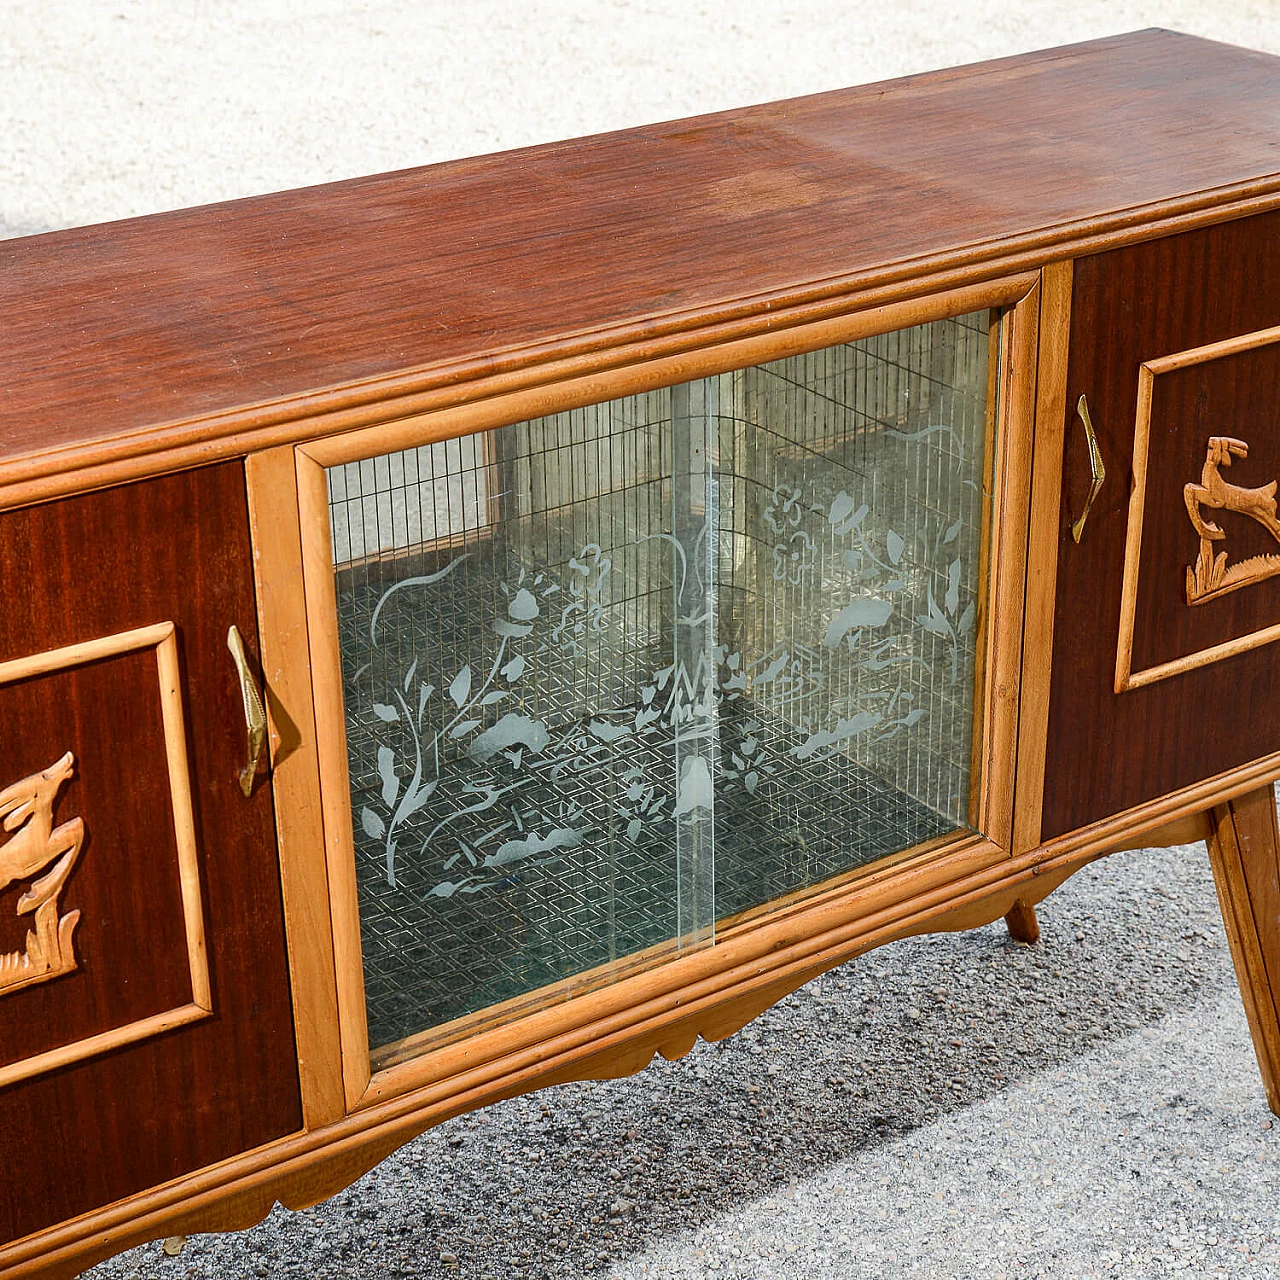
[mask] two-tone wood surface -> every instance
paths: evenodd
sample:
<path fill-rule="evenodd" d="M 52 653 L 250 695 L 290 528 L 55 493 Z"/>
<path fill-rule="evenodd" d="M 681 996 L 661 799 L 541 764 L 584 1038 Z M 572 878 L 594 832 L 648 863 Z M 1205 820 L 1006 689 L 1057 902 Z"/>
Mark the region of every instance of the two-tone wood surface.
<path fill-rule="evenodd" d="M 244 716 L 224 634 L 231 621 L 256 636 L 243 467 L 235 463 L 10 513 L 0 518 L 0 575 L 22 593 L 22 607 L 9 609 L 0 642 L 0 664 L 170 623 L 179 679 L 208 978 L 203 990 L 194 985 L 183 891 L 182 814 L 175 810 L 160 665 L 154 643 L 65 665 L 0 684 L 0 718 L 5 726 L 2 784 L 45 770 L 69 750 L 75 767 L 55 801 L 55 821 L 84 823 L 84 848 L 63 892 L 64 910 L 79 910 L 74 972 L 0 996 L 1 1068 L 188 1007 L 202 999 L 212 1012 L 167 1031 L 154 1021 L 152 1035 L 0 1088 L 0 1147 L 5 1153 L 0 1239 L 14 1239 L 290 1133 L 301 1125 L 269 784 L 245 800 L 236 782 L 244 748 Z M 21 946 L 18 898 L 30 880 L 17 880 L 0 893 L 0 950 Z"/>
<path fill-rule="evenodd" d="M 178 1231 L 233 1228 L 334 1193 L 414 1134 L 454 1114 L 555 1081 L 621 1074 L 731 1032 L 823 969 L 894 938 L 997 920 L 1031 942 L 1037 902 L 1080 866 L 1121 846 L 1199 838 L 1214 806 L 1214 866 L 1272 1102 L 1279 1041 L 1274 1000 L 1276 832 L 1268 782 L 1280 774 L 1279 665 L 1265 631 L 1280 624 L 1280 574 L 1224 577 L 1280 549 L 1269 482 L 1280 477 L 1280 256 L 1280 76 L 1273 58 L 1160 31 L 510 154 L 0 244 L 0 574 L 23 599 L 0 630 L 0 814 L 19 876 L 0 883 L 0 1143 L 6 1155 L 0 1274 L 65 1275 L 130 1243 Z M 363 1000 L 323 467 L 980 308 L 1003 309 L 992 346 L 988 521 L 971 821 L 980 831 L 917 848 L 725 924 L 713 947 L 623 970 L 570 1002 L 534 996 L 370 1064 Z M 253 678 L 261 639 L 273 772 L 242 795 L 246 710 L 226 635 L 233 624 L 244 637 Z M 1090 478 L 1076 405 L 1085 394 L 1108 475 L 1075 542 Z M 22 961 L 57 954 L 46 976 L 4 983 Z M 50 1148 L 77 1153 L 73 1178 L 46 1158 Z M 1221 562 L 1206 521 L 1222 524 L 1230 562 Z"/>
<path fill-rule="evenodd" d="M 1115 690 L 1142 363 L 1269 329 L 1280 323 L 1280 214 L 1266 214 L 1078 260 L 1074 269 L 1056 596 L 1042 836 L 1053 837 L 1280 749 L 1280 720 L 1272 713 L 1280 694 L 1280 661 L 1266 645 L 1138 687 Z M 1229 477 L 1238 484 L 1263 486 L 1280 472 L 1280 349 L 1272 343 L 1162 373 L 1154 381 L 1146 462 L 1140 565 L 1132 614 L 1132 668 L 1137 672 L 1280 623 L 1280 578 L 1261 581 L 1194 607 L 1187 602 L 1186 575 L 1198 556 L 1200 540 L 1188 516 L 1185 486 L 1201 481 L 1209 438 L 1240 435 L 1252 444 L 1248 458 L 1236 462 Z M 1080 394 L 1086 395 L 1110 478 L 1098 495 L 1078 545 L 1068 527 L 1084 507 L 1090 482 L 1084 431 L 1074 411 Z M 1241 513 L 1219 513 L 1234 561 L 1280 549 L 1265 528 Z"/>
<path fill-rule="evenodd" d="M 322 410 L 352 409 L 574 354 L 628 364 L 626 348 L 675 338 L 677 349 L 733 336 L 732 324 L 816 319 L 855 292 L 890 287 L 903 297 L 1008 272 L 1123 238 L 1148 237 L 1180 219 L 1218 219 L 1230 201 L 1280 201 L 1273 121 L 1280 106 L 1280 79 L 1269 56 L 1158 30 L 737 111 L 486 157 L 0 244 L 0 483 L 85 470 L 110 459 L 184 447 L 184 465 L 238 447 L 270 424 L 293 423 L 287 438 L 312 434 L 298 422 Z"/>

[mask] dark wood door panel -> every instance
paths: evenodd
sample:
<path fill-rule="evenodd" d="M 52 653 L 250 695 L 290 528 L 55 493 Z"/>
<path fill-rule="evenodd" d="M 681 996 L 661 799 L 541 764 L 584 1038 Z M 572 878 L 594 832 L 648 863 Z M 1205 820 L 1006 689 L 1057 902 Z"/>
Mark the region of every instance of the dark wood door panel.
<path fill-rule="evenodd" d="M 1280 721 L 1273 712 L 1280 692 L 1280 648 L 1266 645 L 1116 694 L 1115 687 L 1140 369 L 1144 363 L 1280 326 L 1280 214 L 1271 213 L 1083 259 L 1076 263 L 1072 305 L 1066 440 L 1042 834 L 1047 839 L 1280 749 Z M 1226 476 L 1242 485 L 1261 485 L 1280 474 L 1280 346 L 1264 346 L 1157 374 L 1153 379 L 1145 509 L 1133 625 L 1133 669 L 1143 669 L 1280 621 L 1280 578 L 1259 582 L 1203 605 L 1187 605 L 1185 569 L 1197 559 L 1198 537 L 1188 517 L 1183 487 L 1200 480 L 1209 436 L 1248 436 L 1251 453 Z M 1083 429 L 1075 410 L 1081 393 L 1087 397 L 1109 475 L 1077 546 L 1069 527 L 1084 505 L 1090 481 Z M 1230 512 L 1218 513 L 1232 540 L 1232 560 L 1280 548 L 1255 522 Z"/>
<path fill-rule="evenodd" d="M 245 745 L 243 710 L 225 635 L 233 621 L 257 651 L 244 471 L 238 461 L 0 515 L 0 577 L 22 593 L 0 628 L 0 663 L 173 622 L 213 1013 L 198 1021 L 0 1088 L 0 1147 L 5 1157 L 5 1195 L 0 1196 L 0 1242 L 13 1239 L 297 1130 L 301 1117 L 270 786 L 263 780 L 247 801 L 237 786 Z M 175 850 L 172 780 L 167 767 L 156 649 L 144 648 L 0 685 L 0 789 L 72 751 L 76 766 L 56 797 L 55 821 L 82 820 L 87 834 L 63 894 L 64 908 L 78 910 L 75 971 L 17 991 L 0 991 L 0 1066 L 191 1001 L 192 985 Z M 0 949 L 22 946 L 8 915 L 15 910 L 16 885 L 0 897 Z"/>
<path fill-rule="evenodd" d="M 143 650 L 0 686 L 0 724 L 19 727 L 18 733 L 6 732 L 0 786 L 43 772 L 69 749 L 74 755 L 73 771 L 56 796 L 54 815 L 59 824 L 79 818 L 86 830 L 79 857 L 59 903 L 59 913 L 81 912 L 73 937 L 77 968 L 57 978 L 0 994 L 0 1068 L 190 1003 L 193 989 L 188 965 L 173 962 L 186 954 L 177 847 L 165 765 L 162 712 L 153 650 Z M 32 916 L 17 909 L 29 877 L 20 877 L 0 893 L 0 955 L 22 951 Z"/>

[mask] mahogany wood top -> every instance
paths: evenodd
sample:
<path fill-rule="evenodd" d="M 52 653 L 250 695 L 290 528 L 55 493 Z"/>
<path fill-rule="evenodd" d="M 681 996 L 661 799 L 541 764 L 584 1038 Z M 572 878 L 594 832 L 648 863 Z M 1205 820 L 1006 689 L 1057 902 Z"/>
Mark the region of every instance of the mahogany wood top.
<path fill-rule="evenodd" d="M 1015 249 L 1063 257 L 1082 236 L 1130 227 L 1154 212 L 1197 208 L 1197 193 L 1252 195 L 1280 191 L 1280 59 L 1169 32 L 1149 31 L 1009 59 L 709 116 L 279 194 L 0 243 L 0 465 L 31 454 L 104 442 L 171 423 L 350 382 L 425 369 L 423 387 L 481 371 L 490 354 L 554 342 L 581 352 L 934 270 L 990 261 L 992 275 Z"/>

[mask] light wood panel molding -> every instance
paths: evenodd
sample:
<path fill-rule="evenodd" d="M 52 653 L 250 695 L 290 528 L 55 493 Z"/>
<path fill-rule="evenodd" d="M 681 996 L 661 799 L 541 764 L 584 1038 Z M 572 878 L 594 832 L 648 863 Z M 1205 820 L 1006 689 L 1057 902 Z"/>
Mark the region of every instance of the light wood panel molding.
<path fill-rule="evenodd" d="M 193 993 L 190 1003 L 0 1067 L 0 1087 L 154 1036 L 173 1027 L 211 1016 L 212 1004 L 182 704 L 176 632 L 170 621 L 0 663 L 0 685 L 38 677 L 88 663 L 148 649 L 154 650 L 163 724 L 165 754 L 175 832 L 187 959 Z M 57 920 L 56 896 L 69 875 L 84 838 L 85 824 L 80 816 L 53 829 L 52 806 L 57 789 L 71 776 L 74 760 L 69 751 L 51 769 L 0 791 L 0 813 L 8 830 L 27 822 L 8 843 L 0 847 L 0 889 L 60 856 L 61 860 L 19 900 L 19 911 L 35 910 L 37 956 L 47 958 L 56 953 L 64 967 L 56 972 L 68 972 L 76 965 L 70 939 L 80 914 L 76 910 Z M 0 958 L 0 988 L 14 989 L 57 974 L 19 977 L 34 967 L 19 954 Z M 31 860 L 44 848 L 47 860 L 33 868 Z M 30 934 L 26 957 L 33 953 Z M 110 957 L 99 957 L 99 963 L 110 963 Z"/>
<path fill-rule="evenodd" d="M 1280 325 L 1146 361 L 1140 366 L 1133 457 L 1114 688 L 1117 694 L 1228 658 L 1280 638 L 1280 623 L 1138 671 L 1131 670 L 1152 425 L 1151 420 L 1155 380 L 1159 375 L 1280 342 Z M 1210 436 L 1199 485 L 1191 481 L 1183 488 L 1187 513 L 1200 540 L 1198 560 L 1186 570 L 1186 604 L 1196 605 L 1280 573 L 1280 555 L 1264 555 L 1228 567 L 1226 551 L 1214 551 L 1214 545 L 1225 538 L 1224 530 L 1201 516 L 1201 507 L 1236 511 L 1256 519 L 1280 544 L 1280 525 L 1275 518 L 1275 482 L 1252 490 L 1226 482 L 1220 468 L 1231 465 L 1232 457 L 1248 457 L 1247 443 L 1229 436 Z"/>
<path fill-rule="evenodd" d="M 1023 616 L 1029 528 L 1032 508 L 1032 444 L 1035 428 L 1035 354 L 1039 346 L 1042 284 L 1040 279 L 1004 310 L 999 329 L 998 382 L 987 393 L 995 402 L 995 414 L 989 414 L 988 444 L 993 490 L 986 508 L 984 534 L 987 545 L 988 583 L 985 594 L 977 669 L 979 682 L 975 695 L 974 754 L 975 827 L 1004 849 L 1012 848 L 1020 681 L 1023 649 Z"/>
<path fill-rule="evenodd" d="M 691 350 L 670 354 L 640 342 L 600 369 L 572 362 L 549 370 L 532 387 L 497 385 L 490 394 L 476 387 L 470 397 L 455 396 L 440 408 L 397 418 L 384 413 L 382 421 L 361 430 L 328 434 L 299 446 L 299 452 L 324 467 L 451 438 L 717 374 L 934 320 L 1017 303 L 1026 297 L 1038 282 L 1038 272 L 1020 272 L 975 284 L 867 307 L 851 303 L 823 319 L 759 326 L 742 337 L 728 336 L 718 343 L 701 342 Z"/>

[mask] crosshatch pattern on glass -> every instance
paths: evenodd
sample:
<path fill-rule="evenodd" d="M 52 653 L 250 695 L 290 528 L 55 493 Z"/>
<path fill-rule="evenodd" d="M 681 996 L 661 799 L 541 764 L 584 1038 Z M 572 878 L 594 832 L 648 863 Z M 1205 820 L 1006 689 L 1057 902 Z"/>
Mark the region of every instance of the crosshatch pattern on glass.
<path fill-rule="evenodd" d="M 370 1037 L 379 1046 L 673 939 L 707 941 L 715 922 L 963 826 L 969 809 L 989 317 L 983 312 L 328 470 Z"/>

